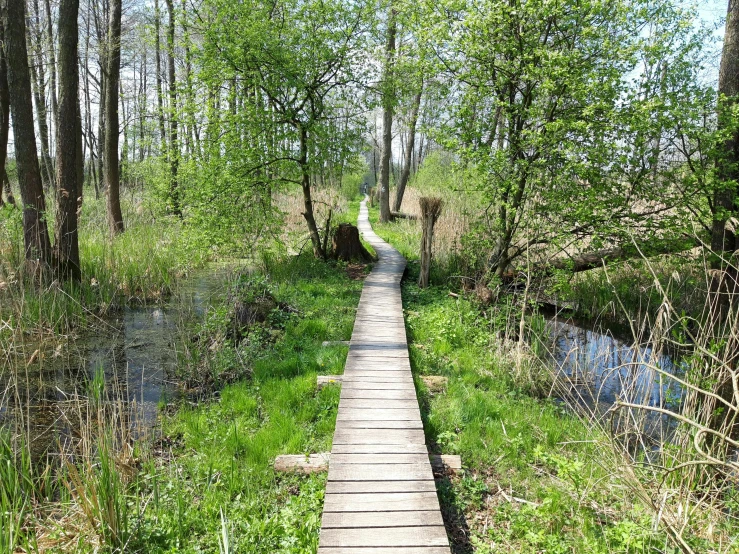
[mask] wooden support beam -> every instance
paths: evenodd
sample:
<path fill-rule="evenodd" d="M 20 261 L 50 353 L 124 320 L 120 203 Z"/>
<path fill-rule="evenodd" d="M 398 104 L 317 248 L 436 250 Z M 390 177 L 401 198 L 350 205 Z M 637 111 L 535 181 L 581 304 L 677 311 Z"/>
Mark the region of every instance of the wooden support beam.
<path fill-rule="evenodd" d="M 277 456 L 274 465 L 275 471 L 281 472 L 316 473 L 328 470 L 331 456 L 329 452 L 307 455 L 285 455 Z M 457 455 L 448 455 L 428 454 L 428 458 L 431 464 L 434 473 L 444 473 L 448 471 L 454 473 L 462 469 L 461 457 Z M 416 455 L 386 455 L 385 460 L 389 464 L 380 466 L 386 469 L 395 465 L 411 464 L 417 462 Z M 367 455 L 348 454 L 350 455 L 340 455 L 339 464 L 350 464 L 353 462 L 359 464 L 365 463 Z M 388 471 L 389 477 L 393 477 L 392 472 Z"/>
<path fill-rule="evenodd" d="M 341 384 L 343 377 L 342 375 L 317 375 L 317 388 L 320 389 L 327 385 L 334 384 Z"/>
<path fill-rule="evenodd" d="M 277 456 L 274 463 L 274 469 L 278 472 L 288 472 L 309 474 L 323 472 L 327 470 L 331 453 L 319 453 L 308 455 L 285 455 Z"/>

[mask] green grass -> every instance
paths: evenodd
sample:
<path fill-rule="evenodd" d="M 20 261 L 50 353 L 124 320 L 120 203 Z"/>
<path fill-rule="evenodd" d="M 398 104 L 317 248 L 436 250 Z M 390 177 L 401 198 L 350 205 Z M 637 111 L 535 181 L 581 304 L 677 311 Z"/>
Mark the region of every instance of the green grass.
<path fill-rule="evenodd" d="M 224 364 L 237 364 L 241 380 L 222 389 L 216 400 L 193 407 L 184 407 L 163 421 L 164 443 L 172 444 L 173 460 L 153 458 L 139 478 L 138 499 L 152 498 L 130 548 L 148 552 L 217 552 L 223 535 L 223 520 L 233 551 L 256 553 L 299 553 L 316 551 L 326 475 L 306 476 L 276 474 L 271 467 L 276 455 L 330 451 L 339 395 L 337 386 L 316 391 L 316 375 L 342 373 L 347 347 L 321 348 L 321 341 L 349 339 L 362 283 L 348 279 L 340 266 L 331 266 L 304 256 L 297 260 L 270 261 L 267 274 L 274 298 L 300 311 L 283 321 L 278 335 L 257 349 L 246 340 L 237 345 L 227 340 L 218 347 L 221 351 L 207 353 Z M 222 367 L 214 370 L 224 372 L 232 368 Z M 248 349 L 250 357 L 242 356 Z"/>
<path fill-rule="evenodd" d="M 38 285 L 23 274 L 23 242 L 20 210 L 10 205 L 0 209 L 0 318 L 6 323 L 0 332 L 6 334 L 21 331 L 37 333 L 44 332 L 67 333 L 72 329 L 96 324 L 97 318 L 126 305 L 163 301 L 170 295 L 182 276 L 205 262 L 208 253 L 193 247 L 183 238 L 184 228 L 180 221 L 170 217 L 156 217 L 146 209 L 144 202 L 125 199 L 123 203 L 126 232 L 113 240 L 108 235 L 104 200 L 87 195 L 80 218 L 80 250 L 82 281 L 78 284 L 49 282 Z M 52 219 L 48 224 L 51 233 L 54 224 Z"/>
<path fill-rule="evenodd" d="M 402 287 L 414 373 L 443 375 L 450 379 L 445 393 L 432 394 L 417 379 L 427 441 L 441 454 L 460 454 L 466 471 L 443 482 L 438 489 L 447 520 L 456 523 L 455 552 L 582 552 L 656 552 L 655 547 L 664 543 L 664 536 L 652 530 L 652 521 L 640 506 L 630 500 L 615 476 L 607 469 L 613 464 L 603 458 L 603 438 L 555 401 L 530 396 L 531 375 L 517 378 L 512 358 L 507 358 L 495 340 L 495 318 L 485 318 L 470 301 L 448 297 L 446 289 L 433 287 L 422 291 L 410 280 Z"/>

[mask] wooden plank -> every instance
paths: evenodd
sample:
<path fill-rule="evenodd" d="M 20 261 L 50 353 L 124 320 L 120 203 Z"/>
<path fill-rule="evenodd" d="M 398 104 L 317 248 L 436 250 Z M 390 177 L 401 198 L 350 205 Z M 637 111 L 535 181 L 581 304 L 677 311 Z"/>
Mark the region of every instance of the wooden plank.
<path fill-rule="evenodd" d="M 402 383 L 413 384 L 413 380 L 409 372 L 405 375 L 396 375 L 396 372 L 376 372 L 372 375 L 362 374 L 358 375 L 352 371 L 344 375 L 342 381 L 349 383 L 371 383 L 375 382 Z"/>
<path fill-rule="evenodd" d="M 328 479 L 336 481 L 369 481 L 384 480 L 388 481 L 405 480 L 434 480 L 430 464 L 427 462 L 420 464 L 350 464 L 330 463 L 329 468 Z"/>
<path fill-rule="evenodd" d="M 360 398 L 367 399 L 417 399 L 415 390 L 410 389 L 396 390 L 359 389 L 343 389 L 341 393 L 341 399 L 356 399 Z"/>
<path fill-rule="evenodd" d="M 424 464 L 429 462 L 429 456 L 425 453 L 398 453 L 370 454 L 354 453 L 348 454 L 334 453 L 331 458 L 332 463 L 341 464 L 373 464 L 377 463 L 388 464 Z"/>
<path fill-rule="evenodd" d="M 395 444 L 377 444 L 373 443 L 355 444 L 340 444 L 334 443 L 332 450 L 332 454 L 400 454 L 411 453 L 409 454 L 427 453 L 427 448 L 425 444 L 419 442 L 417 443 Z"/>
<path fill-rule="evenodd" d="M 448 546 L 448 540 L 444 526 L 425 526 L 421 527 L 390 527 L 359 529 L 326 529 L 321 532 L 318 546 L 336 546 L 347 547 L 370 546 L 395 547 L 416 546 Z"/>
<path fill-rule="evenodd" d="M 328 481 L 326 485 L 326 494 L 343 494 L 376 493 L 380 492 L 389 493 L 402 493 L 431 492 L 436 493 L 435 482 L 427 480 L 420 480 L 418 481 Z"/>
<path fill-rule="evenodd" d="M 387 420 L 371 421 L 361 420 L 357 421 L 347 420 L 341 420 L 340 424 L 343 429 L 416 429 L 421 430 L 423 429 L 423 425 L 420 419 L 413 421 L 397 421 Z M 339 426 L 339 422 L 337 422 L 337 427 Z"/>
<path fill-rule="evenodd" d="M 433 470 L 437 472 L 450 471 L 454 473 L 462 469 L 462 463 L 460 455 L 446 455 L 430 454 L 429 459 Z"/>
<path fill-rule="evenodd" d="M 348 420 L 365 420 L 369 421 L 374 420 L 420 420 L 420 412 L 418 408 L 409 409 L 405 408 L 342 408 L 338 414 L 337 421 Z"/>
<path fill-rule="evenodd" d="M 340 385 L 343 379 L 343 375 L 317 375 L 317 388 L 320 389 L 328 385 Z"/>
<path fill-rule="evenodd" d="M 416 399 L 380 399 L 358 398 L 341 398 L 339 405 L 339 410 L 350 407 L 361 408 L 418 408 L 419 406 Z"/>
<path fill-rule="evenodd" d="M 415 385 L 411 382 L 343 382 L 342 385 L 344 390 L 359 390 L 363 389 L 370 390 L 409 390 L 415 393 Z"/>
<path fill-rule="evenodd" d="M 342 429 L 340 428 L 335 431 L 333 442 L 335 444 L 402 444 L 414 443 L 425 444 L 425 437 L 422 430 L 394 430 L 354 429 Z"/>
<path fill-rule="evenodd" d="M 436 491 L 430 492 L 376 492 L 370 493 L 329 493 L 325 495 L 324 504 L 324 512 L 350 512 L 377 511 L 381 512 L 394 511 L 425 511 L 439 509 L 439 505 Z"/>
<path fill-rule="evenodd" d="M 328 512 L 323 515 L 322 529 L 333 528 L 360 528 L 383 527 L 422 526 L 443 526 L 443 520 L 439 510 L 431 510 L 427 511 L 415 511 L 399 513 L 395 512 Z"/>
<path fill-rule="evenodd" d="M 395 546 L 386 547 L 378 546 L 373 546 L 361 548 L 337 546 L 326 546 L 318 548 L 318 554 L 449 554 L 449 546 L 405 546 L 401 547 Z"/>

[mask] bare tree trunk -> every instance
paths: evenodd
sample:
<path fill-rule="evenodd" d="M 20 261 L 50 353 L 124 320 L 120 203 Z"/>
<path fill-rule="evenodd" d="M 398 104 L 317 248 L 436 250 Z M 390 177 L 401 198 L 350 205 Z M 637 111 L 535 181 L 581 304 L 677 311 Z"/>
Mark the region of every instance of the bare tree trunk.
<path fill-rule="evenodd" d="M 156 84 L 158 116 L 160 135 L 160 152 L 165 153 L 168 151 L 166 135 L 164 114 L 161 63 L 160 28 L 161 14 L 159 6 L 159 0 L 155 0 L 155 18 L 154 22 L 155 34 L 156 77 Z"/>
<path fill-rule="evenodd" d="M 32 82 L 35 94 L 36 109 L 39 131 L 39 139 L 41 147 L 42 164 L 44 181 L 48 185 L 54 185 L 54 170 L 50 155 L 49 138 L 49 131 L 46 102 L 46 80 L 44 67 L 43 44 L 43 32 L 41 28 L 40 10 L 38 0 L 33 0 L 35 26 L 29 37 L 32 43 L 33 58 L 34 62 L 31 66 L 31 72 Z"/>
<path fill-rule="evenodd" d="M 308 160 L 308 132 L 303 128 L 299 126 L 300 142 L 300 153 L 299 164 L 301 168 L 302 176 L 301 182 L 304 200 L 304 210 L 303 215 L 306 220 L 315 256 L 322 259 L 326 259 L 326 253 L 323 248 L 314 215 L 311 193 L 310 170 Z"/>
<path fill-rule="evenodd" d="M 105 87 L 105 96 L 104 109 L 106 125 L 104 155 L 104 172 L 106 188 L 109 227 L 111 235 L 114 236 L 124 231 L 124 225 L 120 203 L 119 137 L 118 86 L 120 76 L 120 49 L 122 0 L 112 0 L 111 5 L 108 37 L 109 43 L 107 54 L 107 83 Z"/>
<path fill-rule="evenodd" d="M 727 140 L 723 150 L 723 157 L 719 162 L 719 187 L 714 194 L 714 218 L 712 229 L 711 247 L 715 255 L 711 267 L 718 269 L 726 265 L 726 261 L 721 259 L 722 256 L 731 255 L 737 246 L 734 232 L 726 227 L 726 222 L 736 214 L 735 200 L 736 196 L 736 183 L 739 179 L 739 131 L 735 131 Z M 726 100 L 719 105 L 719 127 L 733 124 L 733 108 L 739 94 L 739 0 L 729 0 L 718 86 L 720 96 L 725 96 Z"/>
<path fill-rule="evenodd" d="M 388 17 L 388 24 L 385 53 L 385 62 L 382 97 L 383 115 L 382 149 L 380 163 L 380 180 L 378 184 L 380 211 L 380 222 L 386 222 L 391 220 L 391 214 L 389 200 L 390 193 L 389 189 L 391 157 L 392 153 L 392 127 L 394 103 L 393 66 L 397 26 L 395 10 L 391 8 Z"/>
<path fill-rule="evenodd" d="M 23 206 L 23 222 L 25 255 L 25 259 L 47 265 L 51 258 L 51 246 L 45 217 L 46 207 L 39 166 L 34 129 L 31 83 L 30 79 L 26 41 L 26 27 L 25 2 L 14 0 L 3 0 L 5 19 L 5 44 L 8 67 L 8 78 L 17 168 Z"/>
<path fill-rule="evenodd" d="M 79 0 L 61 0 L 59 8 L 59 57 L 60 81 L 57 125 L 56 158 L 57 202 L 55 244 L 54 256 L 57 273 L 61 278 L 79 281 L 81 277 L 78 237 L 77 210 L 82 184 L 79 180 L 79 162 L 78 157 L 81 153 L 81 141 L 79 117 L 79 74 L 77 54 L 78 42 L 78 22 Z"/>
<path fill-rule="evenodd" d="M 49 60 L 51 84 L 50 85 L 50 95 L 53 121 L 56 122 L 58 117 L 57 81 L 56 61 L 52 14 L 50 0 L 45 0 L 46 21 L 47 27 L 46 31 L 49 48 Z M 65 24 L 61 20 L 58 25 Z"/>
<path fill-rule="evenodd" d="M 393 211 L 398 213 L 400 210 L 405 190 L 411 172 L 415 142 L 416 126 L 421 102 L 423 87 L 423 80 L 421 80 L 420 87 L 414 99 L 411 111 L 408 131 L 409 135 L 402 172 L 397 186 Z"/>
<path fill-rule="evenodd" d="M 167 35 L 167 45 L 170 125 L 170 146 L 169 151 L 170 173 L 170 196 L 172 212 L 182 218 L 182 211 L 178 181 L 178 174 L 180 151 L 178 136 L 178 125 L 176 83 L 176 72 L 174 55 L 175 43 L 175 16 L 173 0 L 165 0 L 169 15 Z"/>
<path fill-rule="evenodd" d="M 8 70 L 6 57 L 4 49 L 0 48 L 0 206 L 3 205 L 2 193 L 6 185 L 5 181 L 7 177 L 6 168 L 10 121 L 10 98 L 8 86 Z M 4 22 L 0 22 L 0 44 L 5 44 Z M 14 203 L 8 180 L 7 184 L 8 202 Z"/>

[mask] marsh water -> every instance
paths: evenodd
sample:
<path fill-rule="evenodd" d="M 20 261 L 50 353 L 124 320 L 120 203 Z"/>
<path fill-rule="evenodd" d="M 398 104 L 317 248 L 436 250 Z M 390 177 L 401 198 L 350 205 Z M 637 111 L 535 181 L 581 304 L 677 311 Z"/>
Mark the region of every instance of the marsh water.
<path fill-rule="evenodd" d="M 606 327 L 570 320 L 549 319 L 546 325 L 548 335 L 551 342 L 548 349 L 558 382 L 559 395 L 581 406 L 599 418 L 608 418 L 609 424 L 619 420 L 621 415 L 616 408 L 619 401 L 650 407 L 656 407 L 674 410 L 679 408 L 683 392 L 679 384 L 671 376 L 680 376 L 684 371 L 682 365 L 666 353 L 655 351 L 650 345 L 641 345 L 623 337 L 619 337 Z M 639 410 L 646 434 L 664 441 L 671 433 L 674 423 L 669 417 L 647 409 Z"/>
<path fill-rule="evenodd" d="M 177 394 L 177 386 L 170 380 L 178 363 L 178 347 L 183 343 L 178 334 L 200 318 L 216 296 L 225 294 L 230 277 L 234 272 L 234 265 L 217 265 L 198 271 L 183 281 L 174 295 L 163 305 L 128 307 L 96 322 L 92 330 L 66 339 L 55 337 L 53 341 L 17 340 L 5 347 L 0 346 L 3 358 L 0 362 L 0 427 L 6 426 L 24 433 L 36 453 L 54 450 L 58 442 L 78 433 L 79 422 L 91 400 L 104 394 L 105 402 L 115 405 L 123 422 L 136 435 L 156 422 L 159 406 Z"/>

